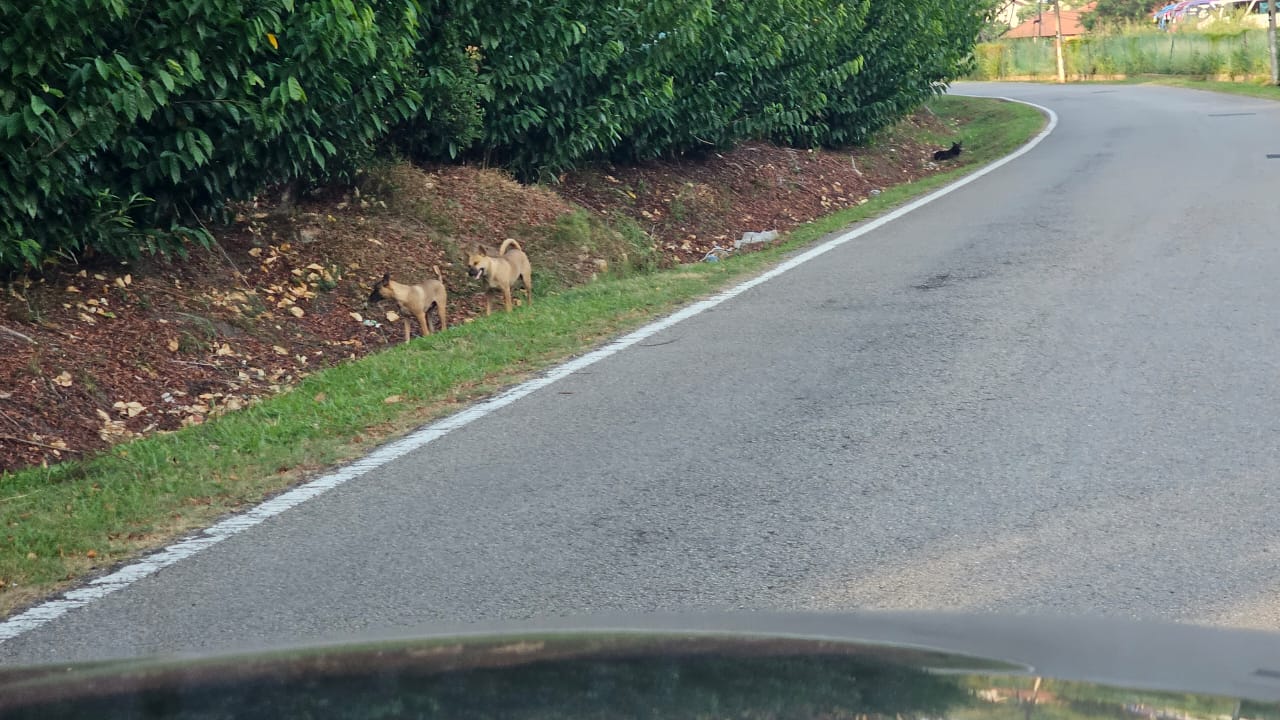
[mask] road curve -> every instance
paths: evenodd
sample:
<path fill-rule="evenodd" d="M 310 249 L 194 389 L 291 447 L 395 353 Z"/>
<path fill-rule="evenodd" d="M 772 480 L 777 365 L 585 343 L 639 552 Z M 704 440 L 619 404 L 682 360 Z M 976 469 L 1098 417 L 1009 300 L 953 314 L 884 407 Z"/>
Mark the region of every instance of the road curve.
<path fill-rule="evenodd" d="M 1280 460 L 1280 282 L 1280 222 L 1271 193 L 1280 172 L 1280 103 L 1155 86 L 960 85 L 957 93 L 1021 97 L 1057 111 L 1060 127 L 1031 153 L 908 215 L 435 441 L 428 446 L 44 626 L 0 643 L 0 665 L 240 648 L 420 625 L 561 616 L 600 611 L 921 609 L 1143 618 L 1280 629 L 1280 493 L 1271 490 Z"/>

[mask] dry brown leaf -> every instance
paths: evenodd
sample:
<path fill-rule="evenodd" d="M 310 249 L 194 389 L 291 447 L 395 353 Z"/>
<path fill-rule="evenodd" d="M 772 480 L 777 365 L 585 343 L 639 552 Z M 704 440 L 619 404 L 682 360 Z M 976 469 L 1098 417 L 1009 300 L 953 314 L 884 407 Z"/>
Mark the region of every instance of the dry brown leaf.
<path fill-rule="evenodd" d="M 285 356 L 289 354 L 289 352 L 286 348 L 276 345 L 272 349 L 277 355 Z"/>
<path fill-rule="evenodd" d="M 399 320 L 400 316 L 397 312 L 393 311 L 387 311 L 386 318 L 388 322 L 395 322 Z"/>
<path fill-rule="evenodd" d="M 262 248 L 254 247 L 249 250 L 248 253 L 251 257 L 257 258 L 261 256 L 262 252 Z"/>
<path fill-rule="evenodd" d="M 400 395 L 391 395 L 384 399 L 384 404 L 393 404 L 401 402 L 404 398 Z"/>
<path fill-rule="evenodd" d="M 172 337 L 167 343 L 167 347 L 170 352 L 178 352 L 180 345 L 178 339 Z"/>
<path fill-rule="evenodd" d="M 218 356 L 229 356 L 234 355 L 234 351 L 230 348 L 228 344 L 224 343 L 217 349 L 215 354 Z"/>
<path fill-rule="evenodd" d="M 361 314 L 353 311 L 348 314 L 357 322 L 362 324 L 363 318 Z"/>
<path fill-rule="evenodd" d="M 69 372 L 63 371 L 53 379 L 54 383 L 62 387 L 70 387 L 72 384 L 72 377 Z"/>
<path fill-rule="evenodd" d="M 66 291 L 68 293 L 81 293 L 81 291 L 78 287 L 74 286 L 67 286 Z"/>
<path fill-rule="evenodd" d="M 112 405 L 120 414 L 124 414 L 131 418 L 136 417 L 147 409 L 141 403 L 134 401 L 126 402 L 118 401 Z"/>
<path fill-rule="evenodd" d="M 302 318 L 305 314 L 302 308 L 296 306 L 296 305 L 289 308 L 291 314 L 298 318 Z"/>

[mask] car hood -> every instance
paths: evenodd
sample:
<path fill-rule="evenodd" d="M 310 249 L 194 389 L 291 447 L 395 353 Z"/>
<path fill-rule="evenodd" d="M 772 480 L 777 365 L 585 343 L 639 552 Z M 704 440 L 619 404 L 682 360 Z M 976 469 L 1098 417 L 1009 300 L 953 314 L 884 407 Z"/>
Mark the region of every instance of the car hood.
<path fill-rule="evenodd" d="M 861 720 L 1280 720 L 1280 634 L 1166 624 L 1076 619 L 912 613 L 796 614 L 721 614 L 614 616 L 443 627 L 373 634 L 317 645 L 253 650 L 206 657 L 185 656 L 0 670 L 0 718 L 474 717 L 479 718 L 847 718 Z"/>

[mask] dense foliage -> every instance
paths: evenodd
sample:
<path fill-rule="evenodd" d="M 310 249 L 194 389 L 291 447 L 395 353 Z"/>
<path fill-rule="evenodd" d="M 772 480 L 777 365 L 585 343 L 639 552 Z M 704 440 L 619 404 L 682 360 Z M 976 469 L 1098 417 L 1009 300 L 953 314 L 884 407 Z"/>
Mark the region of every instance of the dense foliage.
<path fill-rule="evenodd" d="M 629 161 L 723 148 L 752 137 L 800 146 L 853 144 L 902 115 L 964 70 L 982 19 L 981 0 L 567 0 L 555 3 L 515 0 L 161 0 L 149 2 L 122 0 L 0 0 L 0 261 L 0 272 L 21 271 L 54 260 L 181 250 L 185 242 L 209 240 L 204 221 L 217 218 L 229 200 L 247 199 L 271 186 L 317 184 L 348 179 L 379 151 L 424 159 L 482 157 L 527 179 L 547 178 L 576 165 L 604 158 Z"/>
<path fill-rule="evenodd" d="M 121 0 L 65 0 L 41 3 L 0 0 L 0 152 L 5 158 L 0 173 L 0 269 L 36 265 L 49 256 L 79 258 L 96 252 L 127 258 L 143 250 L 178 249 L 181 237 L 204 238 L 197 224 L 220 209 L 227 198 L 246 198 L 266 185 L 297 180 L 318 182 L 345 177 L 367 160 L 392 124 L 419 111 L 418 92 L 407 72 L 413 59 L 417 27 L 416 4 L 399 0 L 328 0 L 321 2 L 210 0 L 144 3 Z"/>

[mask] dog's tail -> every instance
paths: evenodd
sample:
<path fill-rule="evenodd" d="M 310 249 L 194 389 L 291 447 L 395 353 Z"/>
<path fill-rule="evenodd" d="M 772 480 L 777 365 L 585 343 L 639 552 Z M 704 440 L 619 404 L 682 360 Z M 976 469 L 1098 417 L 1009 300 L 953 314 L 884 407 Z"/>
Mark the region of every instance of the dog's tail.
<path fill-rule="evenodd" d="M 508 238 L 504 240 L 499 249 L 499 255 L 504 255 L 510 245 L 514 245 L 517 250 L 523 251 L 523 250 L 519 243 L 514 238 Z"/>
<path fill-rule="evenodd" d="M 433 265 L 433 270 L 438 280 L 443 283 L 444 282 L 440 268 L 438 265 Z"/>

